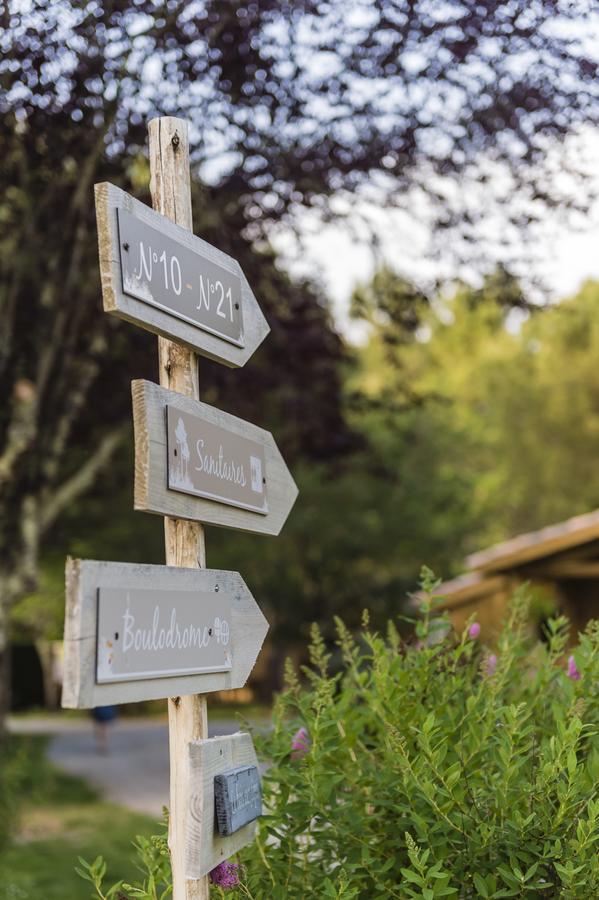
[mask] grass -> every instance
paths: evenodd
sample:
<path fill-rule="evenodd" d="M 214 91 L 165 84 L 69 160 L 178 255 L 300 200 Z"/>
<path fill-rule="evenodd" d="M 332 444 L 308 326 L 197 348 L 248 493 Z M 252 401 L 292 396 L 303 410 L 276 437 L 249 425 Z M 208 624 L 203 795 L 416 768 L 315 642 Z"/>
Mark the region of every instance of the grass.
<path fill-rule="evenodd" d="M 92 887 L 74 873 L 78 855 L 90 861 L 101 853 L 108 862 L 108 884 L 123 878 L 131 881 L 135 875 L 131 842 L 137 834 L 149 835 L 159 830 L 153 819 L 101 801 L 95 791 L 82 780 L 60 772 L 45 759 L 45 738 L 12 739 L 23 760 L 21 787 L 21 809 L 17 826 L 9 844 L 0 855 L 0 900 L 88 900 L 92 894 Z"/>

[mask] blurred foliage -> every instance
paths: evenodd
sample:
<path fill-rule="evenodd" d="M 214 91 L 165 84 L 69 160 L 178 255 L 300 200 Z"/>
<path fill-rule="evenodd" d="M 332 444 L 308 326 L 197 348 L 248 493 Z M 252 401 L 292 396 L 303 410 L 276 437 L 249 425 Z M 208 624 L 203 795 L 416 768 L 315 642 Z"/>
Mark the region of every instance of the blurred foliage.
<path fill-rule="evenodd" d="M 156 819 L 101 800 L 94 789 L 82 778 L 72 776 L 57 768 L 47 758 L 48 737 L 11 735 L 7 743 L 0 751 L 0 808 L 2 815 L 0 822 L 0 836 L 10 838 L 0 849 L 0 900 L 89 900 L 90 892 L 74 870 L 78 855 L 90 856 L 101 851 L 111 860 L 105 876 L 115 881 L 129 873 L 133 849 L 131 843 L 132 835 L 151 834 L 157 827 Z M 11 779 L 14 788 L 12 806 L 7 810 L 5 799 Z M 14 779 L 14 762 L 11 769 L 11 760 L 18 761 L 18 786 Z"/>
<path fill-rule="evenodd" d="M 239 853 L 239 884 L 228 890 L 214 889 L 214 896 L 280 900 L 313 897 L 347 900 L 464 898 L 592 898 L 599 893 L 599 793 L 599 739 L 596 726 L 599 700 L 599 622 L 590 622 L 566 668 L 564 657 L 570 627 L 565 617 L 549 620 L 545 642 L 532 642 L 528 626 L 528 600 L 525 589 L 516 593 L 493 656 L 479 631 L 453 632 L 446 617 L 441 637 L 436 580 L 425 572 L 422 616 L 415 624 L 417 641 L 403 642 L 392 620 L 382 634 L 372 628 L 365 612 L 363 626 L 355 636 L 339 618 L 335 625 L 340 656 L 335 667 L 319 629 L 314 627 L 303 679 L 290 665 L 285 690 L 275 703 L 272 730 L 255 737 L 261 757 L 269 763 L 263 776 L 264 815 L 258 820 L 257 838 Z M 153 900 L 161 894 L 151 890 L 153 874 L 163 887 L 170 883 L 164 856 L 148 854 L 151 843 L 138 843 L 137 861 L 145 876 L 135 884 L 139 896 Z M 82 874 L 95 885 L 97 900 L 118 896 L 118 886 L 105 887 L 105 862 L 100 858 Z"/>
<path fill-rule="evenodd" d="M 453 347 L 511 346 L 503 327 L 506 308 L 527 308 L 521 290 L 501 274 L 480 291 L 461 291 L 455 299 L 456 327 L 451 330 L 434 312 L 443 304 L 384 272 L 354 298 L 355 311 L 374 328 L 372 340 L 355 361 L 335 331 L 323 293 L 306 281 L 291 281 L 268 243 L 274 229 L 311 204 L 326 218 L 331 197 L 373 189 L 378 202 L 410 203 L 415 190 L 442 234 L 458 215 L 468 231 L 486 209 L 455 208 L 439 178 L 475 175 L 486 190 L 493 166 L 498 166 L 518 203 L 510 211 L 519 229 L 554 205 L 566 208 L 589 191 L 567 193 L 546 170 L 564 137 L 597 120 L 597 65 L 576 25 L 587 3 L 477 3 L 455 0 L 448 4 L 305 0 L 297 3 L 125 0 L 5 2 L 0 15 L 0 391 L 5 400 L 0 409 L 0 670 L 7 608 L 16 603 L 12 628 L 31 634 L 60 634 L 59 576 L 63 553 L 162 562 L 160 522 L 131 514 L 130 377 L 156 377 L 155 338 L 101 313 L 92 186 L 107 179 L 147 201 L 146 119 L 157 114 L 185 115 L 192 123 L 194 231 L 239 260 L 272 328 L 271 336 L 242 372 L 201 362 L 202 398 L 273 430 L 303 489 L 285 535 L 275 543 L 236 534 L 209 534 L 209 562 L 241 569 L 276 625 L 276 634 L 300 639 L 311 617 L 357 609 L 366 597 L 381 616 L 411 584 L 423 560 L 447 572 L 491 515 L 498 534 L 508 522 L 493 508 L 494 480 L 506 485 L 520 448 L 506 448 L 503 471 L 484 474 L 488 453 L 498 450 L 471 411 L 470 369 L 447 358 Z M 492 370 L 482 379 L 476 371 L 476 388 L 495 392 Z M 0 671 L 0 716 L 7 700 Z M 44 553 L 44 577 L 39 581 L 39 556 Z"/>
<path fill-rule="evenodd" d="M 54 802 L 69 803 L 72 799 L 71 785 L 76 784 L 80 799 L 88 802 L 96 797 L 93 790 L 82 782 L 62 775 L 47 760 L 45 754 L 47 741 L 46 737 L 11 735 L 9 739 L 0 745 L 0 885 L 4 884 L 6 873 L 4 865 L 4 854 L 14 840 L 19 830 L 20 818 L 24 805 L 28 802 L 36 804 Z"/>
<path fill-rule="evenodd" d="M 197 127 L 196 161 L 212 163 L 219 190 L 255 234 L 299 203 L 324 205 L 326 198 L 342 189 L 356 189 L 377 174 L 396 202 L 406 202 L 406 187 L 415 183 L 437 209 L 439 224 L 447 224 L 449 202 L 432 175 L 465 173 L 485 155 L 495 163 L 505 163 L 521 190 L 519 224 L 567 197 L 564 188 L 547 179 L 542 165 L 550 141 L 597 120 L 597 60 L 581 22 L 593 6 L 586 0 L 557 4 L 551 0 L 502 2 L 452 0 L 441 7 L 430 0 L 347 0 L 343 5 L 329 0 L 301 0 L 276 2 L 229 0 L 171 0 L 166 6 L 150 0 L 57 0 L 49 6 L 44 0 L 12 1 L 3 5 L 0 76 L 4 99 L 2 105 L 21 126 L 25 144 L 48 147 L 58 165 L 76 170 L 78 150 L 75 140 L 64 158 L 48 127 L 82 133 L 93 142 L 98 131 L 110 157 L 131 156 L 131 170 L 145 143 L 144 120 L 150 114 L 187 115 Z M 480 215 L 472 207 L 467 214 L 471 222 Z"/>
<path fill-rule="evenodd" d="M 454 292 L 425 298 L 387 269 L 356 291 L 356 307 L 369 312 L 370 339 L 344 367 L 345 388 L 342 410 L 348 432 L 358 434 L 357 448 L 334 462 L 298 460 L 292 466 L 301 495 L 281 535 L 276 539 L 209 528 L 206 535 L 209 566 L 240 570 L 271 623 L 271 638 L 280 650 L 280 665 L 288 648 L 306 641 L 311 621 L 328 621 L 342 613 L 351 627 L 357 627 L 361 608 L 366 603 L 379 624 L 415 588 L 420 567 L 430 561 L 445 577 L 459 572 L 464 554 L 493 542 L 599 506 L 599 477 L 595 464 L 599 427 L 599 327 L 596 314 L 599 284 L 589 283 L 574 297 L 548 308 L 522 310 L 518 283 L 505 271 L 494 272 L 480 289 L 460 287 Z M 70 508 L 54 531 L 55 544 L 76 556 L 160 563 L 163 559 L 162 519 L 132 512 L 132 446 L 127 445 L 86 497 Z M 42 590 L 15 606 L 14 627 L 58 637 L 62 626 L 62 556 L 45 556 Z M 405 319 L 406 297 L 412 297 L 417 321 Z"/>
<path fill-rule="evenodd" d="M 595 464 L 599 432 L 599 374 L 594 360 L 599 349 L 599 284 L 588 282 L 576 296 L 555 305 L 522 312 L 521 290 L 507 271 L 497 271 L 477 291 L 464 286 L 451 295 L 433 297 L 421 315 L 420 326 L 412 340 L 388 343 L 388 334 L 396 327 L 386 322 L 378 326 L 362 357 L 361 385 L 378 404 L 381 396 L 401 396 L 407 392 L 420 399 L 420 413 L 444 441 L 443 469 L 449 481 L 468 485 L 468 522 L 456 523 L 474 548 L 599 506 L 599 477 Z"/>
<path fill-rule="evenodd" d="M 10 621 L 10 636 L 17 641 L 34 641 L 40 638 L 52 641 L 62 640 L 63 634 L 64 610 L 65 605 L 64 576 L 65 561 L 63 557 L 49 556 L 41 567 L 37 589 L 24 595 L 11 610 Z"/>
<path fill-rule="evenodd" d="M 29 757 L 26 747 L 20 741 L 12 739 L 10 743 L 1 743 L 0 749 L 0 860 L 13 835 L 18 822 L 18 816 L 20 811 L 22 791 L 27 779 L 29 764 Z"/>

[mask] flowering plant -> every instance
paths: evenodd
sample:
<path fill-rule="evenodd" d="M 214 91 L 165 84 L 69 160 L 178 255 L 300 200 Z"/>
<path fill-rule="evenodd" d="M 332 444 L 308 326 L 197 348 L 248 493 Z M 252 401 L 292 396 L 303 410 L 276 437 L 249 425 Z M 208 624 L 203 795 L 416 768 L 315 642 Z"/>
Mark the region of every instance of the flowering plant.
<path fill-rule="evenodd" d="M 211 883 L 223 888 L 230 888 L 236 886 L 239 882 L 239 865 L 228 861 L 223 861 L 216 866 L 209 874 Z"/>
<path fill-rule="evenodd" d="M 277 900 L 312 897 L 334 900 L 382 900 L 389 898 L 590 898 L 599 896 L 599 623 L 590 623 L 573 653 L 568 652 L 568 622 L 563 616 L 548 622 L 545 641 L 534 643 L 529 634 L 526 590 L 517 593 L 501 635 L 492 647 L 486 645 L 484 629 L 468 626 L 457 636 L 438 617 L 435 579 L 425 571 L 423 583 L 426 593 L 413 638 L 404 641 L 392 623 L 384 636 L 370 630 L 366 615 L 361 635 L 353 637 L 339 620 L 336 625 L 342 664 L 332 669 L 332 657 L 317 628 L 313 628 L 310 661 L 303 680 L 288 666 L 286 689 L 274 706 L 273 731 L 255 740 L 269 767 L 263 779 L 265 814 L 259 821 L 257 839 L 241 853 L 242 867 L 215 873 L 211 890 L 214 896 Z M 153 898 L 149 892 L 130 895 Z"/>
<path fill-rule="evenodd" d="M 286 690 L 276 703 L 273 730 L 260 749 L 272 763 L 263 781 L 267 815 L 260 820 L 257 842 L 243 851 L 244 877 L 236 895 L 248 897 L 384 898 L 497 897 L 589 898 L 599 896 L 599 623 L 590 623 L 573 657 L 567 661 L 568 623 L 562 616 L 548 623 L 545 642 L 534 643 L 529 634 L 526 590 L 518 592 L 498 642 L 486 647 L 484 630 L 467 626 L 461 636 L 449 633 L 442 641 L 428 639 L 439 632 L 435 579 L 425 572 L 426 597 L 414 639 L 404 642 L 392 624 L 384 637 L 365 626 L 358 640 L 337 621 L 342 668 L 331 672 L 332 658 L 317 629 L 313 631 L 310 666 L 304 683 L 289 669 Z M 292 748 L 301 727 L 305 752 L 299 754 Z"/>

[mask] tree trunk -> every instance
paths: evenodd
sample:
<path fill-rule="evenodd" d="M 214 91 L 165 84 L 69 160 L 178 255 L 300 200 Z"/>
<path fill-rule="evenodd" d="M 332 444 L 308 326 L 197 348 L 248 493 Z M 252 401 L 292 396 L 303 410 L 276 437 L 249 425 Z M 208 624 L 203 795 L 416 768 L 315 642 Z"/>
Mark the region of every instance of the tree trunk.
<path fill-rule="evenodd" d="M 107 432 L 79 468 L 58 484 L 46 485 L 36 494 L 25 494 L 10 521 L 2 523 L 0 542 L 0 557 L 3 561 L 3 566 L 0 570 L 0 735 L 5 729 L 6 716 L 11 706 L 11 692 L 9 663 L 8 626 L 10 612 L 13 606 L 26 595 L 36 589 L 38 583 L 40 544 L 64 510 L 92 487 L 99 473 L 109 462 L 128 431 L 128 426 L 120 425 Z M 40 658 L 44 671 L 45 688 L 47 682 L 45 661 L 41 653 Z"/>
<path fill-rule="evenodd" d="M 5 597 L 6 589 L 5 590 L 6 580 L 0 577 L 0 743 L 5 739 L 7 731 L 7 717 L 10 710 L 11 691 L 10 676 L 10 648 L 8 636 L 8 604 Z"/>
<path fill-rule="evenodd" d="M 58 656 L 59 652 L 59 642 L 41 638 L 35 641 L 35 645 L 40 661 L 42 672 L 44 699 L 44 705 L 47 710 L 55 710 L 59 708 L 59 702 L 60 698 L 57 677 Z"/>

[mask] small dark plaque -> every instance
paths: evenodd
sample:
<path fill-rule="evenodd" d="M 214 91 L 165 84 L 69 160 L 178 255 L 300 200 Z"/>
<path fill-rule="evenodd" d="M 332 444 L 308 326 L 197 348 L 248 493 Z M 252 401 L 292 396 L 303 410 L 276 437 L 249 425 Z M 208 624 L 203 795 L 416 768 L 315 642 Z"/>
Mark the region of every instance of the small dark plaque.
<path fill-rule="evenodd" d="M 247 824 L 253 821 L 262 814 L 262 803 L 261 784 L 258 770 L 256 766 L 243 766 L 215 776 L 214 783 L 216 822 L 218 833 L 222 836 L 227 836 L 233 834 Z"/>

